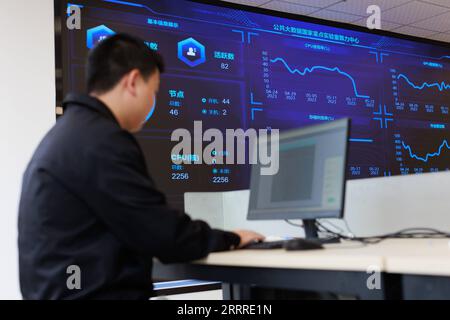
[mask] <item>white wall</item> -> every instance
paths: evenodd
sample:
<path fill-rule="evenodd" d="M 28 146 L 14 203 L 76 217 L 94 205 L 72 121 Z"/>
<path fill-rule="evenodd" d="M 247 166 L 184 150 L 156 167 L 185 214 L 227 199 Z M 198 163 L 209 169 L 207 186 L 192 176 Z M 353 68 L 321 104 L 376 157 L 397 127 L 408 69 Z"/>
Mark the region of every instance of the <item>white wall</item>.
<path fill-rule="evenodd" d="M 21 299 L 18 277 L 17 224 L 17 215 L 22 173 L 37 144 L 45 133 L 55 122 L 55 108 L 54 33 L 53 0 L 0 0 L 0 210 L 0 299 Z"/>
<path fill-rule="evenodd" d="M 348 225 L 344 224 L 342 220 L 330 219 L 334 225 L 339 227 L 343 232 L 347 232 L 349 227 L 351 232 L 358 236 L 370 236 L 394 232 L 407 228 L 433 228 L 448 232 L 450 231 L 450 171 L 415 175 L 386 177 L 352 180 L 347 182 L 344 218 Z M 282 220 L 252 221 L 246 220 L 248 210 L 249 196 L 249 190 L 242 190 L 229 192 L 201 192 L 185 193 L 185 209 L 193 218 L 207 220 L 213 227 L 231 230 L 238 229 L 245 229 L 254 230 L 268 236 L 303 236 L 303 229 L 291 226 Z M 293 220 L 298 224 L 302 222 Z"/>
<path fill-rule="evenodd" d="M 219 192 L 188 192 L 184 194 L 185 210 L 193 219 L 198 219 L 206 221 L 214 228 L 229 230 L 242 229 L 252 230 L 268 236 L 283 237 L 302 237 L 304 233 L 303 229 L 292 225 L 287 224 L 284 220 L 247 220 L 248 207 L 250 194 L 249 190 L 237 190 L 239 191 Z M 302 224 L 302 220 L 292 220 L 293 223 Z"/>

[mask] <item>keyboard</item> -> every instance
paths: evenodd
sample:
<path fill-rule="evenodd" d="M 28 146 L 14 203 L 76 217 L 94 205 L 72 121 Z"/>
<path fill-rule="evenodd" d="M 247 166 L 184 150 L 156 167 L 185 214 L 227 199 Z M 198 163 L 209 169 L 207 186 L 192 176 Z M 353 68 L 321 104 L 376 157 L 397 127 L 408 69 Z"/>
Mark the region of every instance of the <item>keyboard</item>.
<path fill-rule="evenodd" d="M 296 250 L 309 250 L 322 249 L 324 244 L 338 243 L 341 241 L 337 238 L 307 239 L 298 238 L 290 239 L 276 240 L 257 242 L 251 243 L 241 249 L 277 249 L 284 248 L 289 251 Z"/>
<path fill-rule="evenodd" d="M 243 249 L 275 249 L 284 248 L 285 244 L 288 240 L 279 240 L 275 241 L 267 241 L 257 242 L 249 244 L 242 248 Z"/>

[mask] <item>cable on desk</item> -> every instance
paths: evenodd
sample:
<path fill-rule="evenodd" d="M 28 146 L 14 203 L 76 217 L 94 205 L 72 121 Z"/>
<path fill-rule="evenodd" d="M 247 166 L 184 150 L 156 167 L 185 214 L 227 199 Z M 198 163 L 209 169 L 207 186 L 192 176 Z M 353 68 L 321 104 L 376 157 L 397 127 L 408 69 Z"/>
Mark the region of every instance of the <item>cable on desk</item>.
<path fill-rule="evenodd" d="M 331 222 L 327 220 L 324 220 L 320 223 L 324 224 L 325 224 L 325 223 L 330 225 L 334 228 L 338 230 L 336 231 L 342 234 L 344 233 L 344 230 L 338 226 Z"/>
<path fill-rule="evenodd" d="M 355 237 L 355 241 L 362 241 L 371 244 L 375 244 L 387 239 L 409 239 L 444 238 L 450 238 L 450 233 L 435 229 L 431 228 L 407 228 L 396 232 L 377 236 L 367 237 Z"/>
<path fill-rule="evenodd" d="M 302 224 L 298 224 L 294 223 L 287 219 L 284 219 L 285 222 L 293 226 L 297 227 L 304 228 L 304 225 Z M 328 232 L 319 230 L 321 232 L 329 235 L 328 237 L 322 238 L 320 239 L 325 240 L 328 238 L 329 239 L 336 238 L 336 236 L 334 235 L 330 235 Z M 332 225 L 334 224 L 329 223 Z"/>
<path fill-rule="evenodd" d="M 331 234 L 342 239 L 348 240 L 352 240 L 362 242 L 368 244 L 376 244 L 384 240 L 389 239 L 394 239 L 399 238 L 403 239 L 408 238 L 408 239 L 419 238 L 450 238 L 450 233 L 439 230 L 432 228 L 424 228 L 420 227 L 414 228 L 408 228 L 400 230 L 396 232 L 373 236 L 365 237 L 350 237 L 331 230 L 318 221 L 316 221 L 317 226 L 322 229 Z"/>
<path fill-rule="evenodd" d="M 284 220 L 284 221 L 293 226 L 297 227 L 304 228 L 304 225 L 302 224 L 298 224 L 294 223 L 287 219 Z"/>
<path fill-rule="evenodd" d="M 320 222 L 317 219 L 316 221 L 316 225 L 319 231 L 325 233 L 326 233 L 333 237 L 341 239 L 351 239 L 351 237 L 341 234 L 343 233 L 336 232 L 326 227 Z M 341 228 L 336 228 L 339 229 Z"/>
<path fill-rule="evenodd" d="M 432 228 L 423 227 L 409 228 L 402 229 L 396 232 L 372 236 L 364 237 L 358 237 L 354 235 L 348 226 L 347 222 L 345 221 L 346 226 L 349 232 L 349 236 L 342 233 L 343 229 L 328 221 L 325 222 L 338 230 L 337 232 L 327 227 L 321 222 L 318 220 L 316 220 L 316 225 L 319 231 L 323 233 L 328 234 L 330 238 L 337 238 L 345 240 L 351 240 L 360 242 L 366 244 L 376 244 L 381 242 L 387 239 L 409 239 L 432 238 L 450 238 L 450 232 L 447 232 Z M 284 220 L 289 224 L 298 227 L 304 228 L 304 225 L 298 224 L 292 222 L 287 219 Z"/>

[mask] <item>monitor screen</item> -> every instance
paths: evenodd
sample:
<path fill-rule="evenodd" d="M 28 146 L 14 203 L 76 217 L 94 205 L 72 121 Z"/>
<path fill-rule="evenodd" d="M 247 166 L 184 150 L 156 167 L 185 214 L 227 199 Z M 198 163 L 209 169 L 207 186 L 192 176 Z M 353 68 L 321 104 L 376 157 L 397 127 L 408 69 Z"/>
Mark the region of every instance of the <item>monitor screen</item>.
<path fill-rule="evenodd" d="M 279 145 L 279 171 L 273 175 L 260 175 L 260 168 L 258 164 L 252 166 L 248 219 L 309 219 L 337 217 L 341 217 L 343 211 L 348 134 L 349 125 L 347 119 L 343 119 L 322 124 L 286 131 L 280 136 Z M 263 139 L 260 143 L 266 143 Z"/>
<path fill-rule="evenodd" d="M 67 16 L 67 5 L 76 5 L 81 8 L 82 30 L 69 30 L 62 19 L 61 41 L 57 43 L 57 62 L 62 71 L 57 84 L 59 101 L 67 92 L 84 92 L 84 65 L 88 52 L 97 42 L 114 33 L 123 32 L 141 37 L 150 49 L 158 51 L 165 59 L 167 70 L 163 75 L 155 111 L 149 118 L 143 130 L 136 136 L 145 154 L 148 168 L 159 188 L 166 193 L 170 202 L 182 206 L 184 191 L 221 191 L 249 188 L 250 167 L 246 165 L 177 165 L 173 163 L 171 151 L 176 142 L 169 141 L 172 131 L 180 127 L 193 131 L 193 120 L 203 121 L 203 129 L 272 128 L 286 130 L 348 117 L 352 119 L 348 164 L 345 176 L 350 179 L 447 170 L 449 166 L 450 49 L 448 45 L 359 27 L 217 2 L 211 4 L 180 0 L 136 0 L 130 1 L 104 0 L 72 1 L 62 3 L 59 14 Z M 307 148 L 296 152 L 313 153 Z M 227 150 L 214 150 L 225 155 Z"/>

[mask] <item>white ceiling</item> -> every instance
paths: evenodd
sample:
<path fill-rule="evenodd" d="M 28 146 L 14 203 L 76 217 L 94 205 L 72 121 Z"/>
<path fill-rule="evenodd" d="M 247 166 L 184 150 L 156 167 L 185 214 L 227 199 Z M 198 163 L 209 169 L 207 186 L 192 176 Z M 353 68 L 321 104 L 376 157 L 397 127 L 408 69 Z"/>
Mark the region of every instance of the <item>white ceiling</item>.
<path fill-rule="evenodd" d="M 381 16 L 381 28 L 385 30 L 443 41 L 450 42 L 450 0 L 221 0 L 225 1 L 259 7 L 286 12 L 349 23 L 362 26 L 366 26 L 367 15 L 366 10 L 368 6 L 374 4 L 379 5 L 382 11 Z"/>

